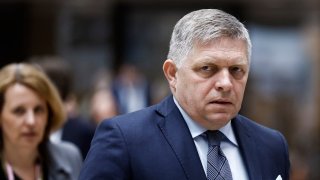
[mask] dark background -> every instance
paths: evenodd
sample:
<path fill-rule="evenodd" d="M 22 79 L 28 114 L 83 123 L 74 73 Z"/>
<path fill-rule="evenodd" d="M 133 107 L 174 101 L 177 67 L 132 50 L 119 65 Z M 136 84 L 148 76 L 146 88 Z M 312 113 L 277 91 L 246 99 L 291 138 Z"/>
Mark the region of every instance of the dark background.
<path fill-rule="evenodd" d="M 174 24 L 185 14 L 190 11 L 202 8 L 218 8 L 230 13 L 235 16 L 248 27 L 253 43 L 252 68 L 241 113 L 263 124 L 281 131 L 286 137 L 289 143 L 292 166 L 292 179 L 319 179 L 320 159 L 319 135 L 320 129 L 320 77 L 319 73 L 320 63 L 320 0 L 314 0 L 214 0 L 160 0 L 156 1 L 140 0 L 101 0 L 97 1 L 85 0 L 64 1 L 34 0 L 0 0 L 0 66 L 13 62 L 26 61 L 31 58 L 45 56 L 59 56 L 72 65 L 72 75 L 76 81 L 72 86 L 79 100 L 81 114 L 86 115 L 87 99 L 93 85 L 101 76 L 105 76 L 106 81 L 114 76 L 121 64 L 130 63 L 137 65 L 143 74 L 152 82 L 153 92 L 153 102 L 155 103 L 168 93 L 167 83 L 162 73 L 162 64 L 166 57 L 168 50 L 170 37 Z"/>

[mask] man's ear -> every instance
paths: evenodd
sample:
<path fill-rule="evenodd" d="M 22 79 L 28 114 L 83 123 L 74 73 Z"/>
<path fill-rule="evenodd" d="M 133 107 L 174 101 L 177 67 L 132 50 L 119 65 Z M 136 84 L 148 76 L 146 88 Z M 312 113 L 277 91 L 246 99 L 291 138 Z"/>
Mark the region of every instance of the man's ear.
<path fill-rule="evenodd" d="M 163 71 L 169 83 L 171 89 L 174 90 L 175 90 L 176 80 L 176 75 L 177 69 L 175 64 L 172 59 L 168 59 L 164 62 L 163 67 Z"/>

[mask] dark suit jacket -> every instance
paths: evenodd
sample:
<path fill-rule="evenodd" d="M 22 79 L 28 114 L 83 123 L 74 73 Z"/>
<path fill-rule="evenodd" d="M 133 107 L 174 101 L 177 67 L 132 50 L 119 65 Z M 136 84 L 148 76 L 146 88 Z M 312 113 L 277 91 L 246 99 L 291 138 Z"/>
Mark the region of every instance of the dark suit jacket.
<path fill-rule="evenodd" d="M 182 180 L 186 179 L 195 180 L 207 180 L 193 140 L 190 132 L 181 114 L 173 101 L 172 95 L 165 99 L 165 100 L 158 104 L 137 112 L 116 117 L 110 120 L 104 121 L 98 128 L 95 134 L 91 147 L 80 174 L 80 180 L 102 179 L 115 180 L 133 179 L 138 180 Z M 279 174 L 284 180 L 289 179 L 289 166 L 288 149 L 287 144 L 283 136 L 278 132 L 257 124 L 242 116 L 239 115 L 232 120 L 232 125 L 235 132 L 243 159 L 245 163 L 249 178 L 253 180 L 275 180 Z"/>
<path fill-rule="evenodd" d="M 82 119 L 78 117 L 73 117 L 75 118 L 70 118 L 66 120 L 66 122 L 63 127 L 62 132 L 62 136 L 61 138 L 62 140 L 70 142 L 74 144 L 80 149 L 83 158 L 84 160 L 90 147 L 91 141 L 93 137 L 95 130 L 95 126 L 87 121 Z"/>

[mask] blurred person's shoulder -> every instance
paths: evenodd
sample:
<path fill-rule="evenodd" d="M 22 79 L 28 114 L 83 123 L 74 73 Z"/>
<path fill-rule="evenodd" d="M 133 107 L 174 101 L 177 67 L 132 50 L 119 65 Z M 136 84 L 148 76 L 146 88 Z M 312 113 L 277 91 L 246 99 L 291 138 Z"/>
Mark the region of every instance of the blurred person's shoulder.
<path fill-rule="evenodd" d="M 48 144 L 48 150 L 52 160 L 58 164 L 59 164 L 62 162 L 71 161 L 69 160 L 76 161 L 82 161 L 82 157 L 79 149 L 75 145 L 71 143 L 66 141 L 52 142 L 50 141 Z"/>
<path fill-rule="evenodd" d="M 134 112 L 129 113 L 116 116 L 112 118 L 103 120 L 99 125 L 97 130 L 99 133 L 104 132 L 115 130 L 119 130 L 130 139 L 138 134 L 146 134 L 153 135 L 159 127 L 159 125 L 164 123 L 167 115 L 169 115 L 172 111 L 176 110 L 178 113 L 178 109 L 174 103 L 172 95 L 164 98 L 158 103 Z"/>
<path fill-rule="evenodd" d="M 80 151 L 74 144 L 65 141 L 53 142 L 49 141 L 47 145 L 49 160 L 47 163 L 49 171 L 49 179 L 67 179 L 74 180 L 78 179 L 78 176 L 80 172 L 83 161 Z"/>
<path fill-rule="evenodd" d="M 73 131 L 83 131 L 89 133 L 94 133 L 95 127 L 95 125 L 88 120 L 82 117 L 78 116 L 74 117 L 69 117 L 66 121 L 63 128 L 66 130 Z"/>

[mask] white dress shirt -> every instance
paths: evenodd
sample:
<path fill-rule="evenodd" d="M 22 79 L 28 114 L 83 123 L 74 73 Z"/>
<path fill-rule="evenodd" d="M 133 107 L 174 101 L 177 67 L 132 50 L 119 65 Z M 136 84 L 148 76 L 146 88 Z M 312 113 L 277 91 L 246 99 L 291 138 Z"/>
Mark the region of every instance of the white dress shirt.
<path fill-rule="evenodd" d="M 242 180 L 248 180 L 248 176 L 239 148 L 236 138 L 231 125 L 231 121 L 219 130 L 231 141 L 230 142 L 222 141 L 220 146 L 223 152 L 227 158 L 232 173 L 233 179 Z M 186 122 L 194 141 L 205 173 L 207 174 L 207 159 L 208 147 L 208 143 L 206 139 L 202 134 L 208 130 L 201 126 L 196 122 L 190 118 L 186 112 L 182 109 L 174 97 L 175 103 L 179 109 L 183 117 Z"/>

